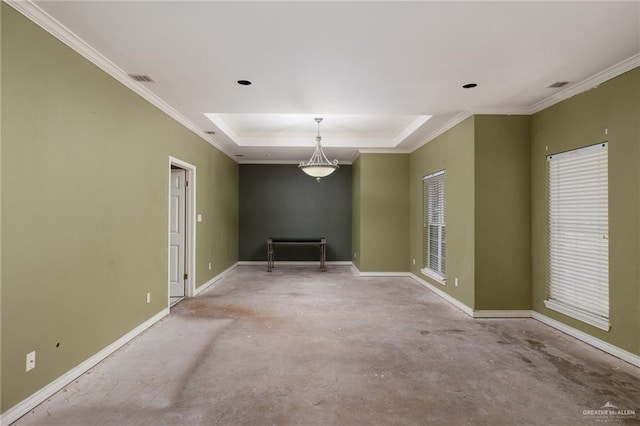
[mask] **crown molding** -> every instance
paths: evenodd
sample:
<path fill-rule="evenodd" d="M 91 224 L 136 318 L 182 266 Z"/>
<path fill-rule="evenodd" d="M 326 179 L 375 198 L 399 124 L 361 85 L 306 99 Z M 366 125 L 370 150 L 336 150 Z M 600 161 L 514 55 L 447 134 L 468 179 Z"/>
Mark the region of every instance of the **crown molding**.
<path fill-rule="evenodd" d="M 423 139 L 421 141 L 406 148 L 407 152 L 411 153 L 415 151 L 444 133 L 457 125 L 466 119 L 472 116 L 473 112 L 469 110 L 464 110 L 466 111 L 461 111 L 442 125 L 429 134 Z"/>
<path fill-rule="evenodd" d="M 400 144 L 408 137 L 412 134 L 419 128 L 432 118 L 432 115 L 420 115 L 415 119 L 407 126 L 405 128 L 399 135 L 394 138 L 394 148 Z"/>
<path fill-rule="evenodd" d="M 530 107 L 515 106 L 509 107 L 485 108 L 474 108 L 470 110 L 473 115 L 531 115 Z"/>
<path fill-rule="evenodd" d="M 128 88 L 152 104 L 182 125 L 235 161 L 233 154 L 229 152 L 213 138 L 206 135 L 204 131 L 151 91 L 139 83 L 131 79 L 127 72 L 120 68 L 47 13 L 30 0 L 3 0 L 3 1 L 62 42 Z"/>
<path fill-rule="evenodd" d="M 358 149 L 358 154 L 410 154 L 411 152 L 410 150 L 398 148 L 364 148 L 362 149 Z"/>
<path fill-rule="evenodd" d="M 532 105 L 528 109 L 528 114 L 534 114 L 564 100 L 597 87 L 598 85 L 616 77 L 639 66 L 640 66 L 640 54 L 636 54 L 594 75 L 564 89 Z"/>
<path fill-rule="evenodd" d="M 277 164 L 282 165 L 286 164 L 293 165 L 293 164 L 297 165 L 301 162 L 300 161 L 292 160 L 280 160 L 275 159 L 271 160 L 238 160 L 237 162 L 242 165 L 255 164 Z"/>
<path fill-rule="evenodd" d="M 167 103 L 141 84 L 131 79 L 128 74 L 39 7 L 31 0 L 2 0 L 32 21 L 124 85 L 131 90 L 136 93 L 236 162 L 242 164 L 269 164 L 265 162 L 255 161 L 240 161 L 214 138 L 205 134 L 204 130 L 200 128 Z M 474 114 L 481 115 L 491 114 L 502 115 L 532 115 L 555 104 L 596 87 L 602 83 L 640 66 L 640 54 L 636 54 L 596 74 L 527 107 L 519 106 L 491 108 L 479 108 L 461 111 L 442 125 L 435 129 L 419 142 L 401 149 L 394 148 L 382 149 L 361 149 L 354 158 L 354 162 L 360 153 L 411 153 L 420 148 Z M 288 164 L 288 162 L 275 162 L 271 164 Z"/>
<path fill-rule="evenodd" d="M 293 160 L 279 160 L 276 159 L 272 160 L 236 160 L 241 165 L 249 165 L 254 164 L 258 165 L 261 164 L 284 165 L 299 165 L 301 161 Z M 350 165 L 353 163 L 350 161 L 341 161 L 338 165 Z"/>
<path fill-rule="evenodd" d="M 406 151 L 413 152 L 444 133 L 463 121 L 467 118 L 473 115 L 486 115 L 490 114 L 501 115 L 532 115 L 555 104 L 592 89 L 603 83 L 624 73 L 640 66 L 640 54 L 636 54 L 603 71 L 598 73 L 528 107 L 517 106 L 511 107 L 487 108 L 478 108 L 462 111 L 429 134 L 421 141 L 407 148 Z"/>
<path fill-rule="evenodd" d="M 597 87 L 598 85 L 640 66 L 640 54 L 636 54 L 596 74 L 553 94 L 546 98 L 526 107 L 521 106 L 490 108 L 475 108 L 470 111 L 477 115 L 487 115 L 491 114 L 500 115 L 532 115 L 578 94 L 583 93 Z"/>

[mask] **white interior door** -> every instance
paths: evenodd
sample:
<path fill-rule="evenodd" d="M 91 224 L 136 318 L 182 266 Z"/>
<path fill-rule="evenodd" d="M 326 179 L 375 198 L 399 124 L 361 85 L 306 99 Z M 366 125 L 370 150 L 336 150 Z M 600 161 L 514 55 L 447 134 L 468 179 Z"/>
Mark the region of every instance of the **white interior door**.
<path fill-rule="evenodd" d="M 170 266 L 169 270 L 170 280 L 170 297 L 181 297 L 185 296 L 185 239 L 186 235 L 185 224 L 186 202 L 186 193 L 185 189 L 186 171 L 182 169 L 171 169 L 171 176 L 170 228 L 169 237 L 170 241 L 169 254 L 169 260 Z"/>

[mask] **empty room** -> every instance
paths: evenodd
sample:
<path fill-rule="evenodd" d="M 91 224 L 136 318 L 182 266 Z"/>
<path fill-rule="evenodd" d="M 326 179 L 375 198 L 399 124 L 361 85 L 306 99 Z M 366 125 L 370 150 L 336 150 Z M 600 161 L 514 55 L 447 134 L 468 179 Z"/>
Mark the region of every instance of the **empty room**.
<path fill-rule="evenodd" d="M 465 2 L 461 1 L 67 1 L 3 0 L 0 13 L 0 425 L 527 425 L 640 424 L 640 1 Z"/>

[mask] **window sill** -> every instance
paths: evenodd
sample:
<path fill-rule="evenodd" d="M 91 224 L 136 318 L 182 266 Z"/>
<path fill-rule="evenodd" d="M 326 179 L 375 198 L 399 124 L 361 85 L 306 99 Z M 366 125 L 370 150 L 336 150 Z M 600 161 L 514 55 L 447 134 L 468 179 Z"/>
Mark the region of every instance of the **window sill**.
<path fill-rule="evenodd" d="M 573 318 L 608 332 L 611 327 L 608 320 L 598 316 L 588 313 L 553 300 L 544 300 L 545 307 Z"/>
<path fill-rule="evenodd" d="M 419 270 L 422 274 L 430 278 L 440 284 L 444 286 L 446 285 L 446 278 L 442 276 L 436 272 L 430 269 L 426 268 L 423 268 Z"/>

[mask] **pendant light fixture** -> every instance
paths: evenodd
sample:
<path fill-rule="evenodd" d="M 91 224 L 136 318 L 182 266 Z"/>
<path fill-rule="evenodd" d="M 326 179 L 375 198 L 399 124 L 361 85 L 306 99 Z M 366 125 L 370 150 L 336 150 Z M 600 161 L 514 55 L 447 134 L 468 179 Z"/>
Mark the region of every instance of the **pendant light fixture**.
<path fill-rule="evenodd" d="M 316 144 L 314 152 L 308 162 L 300 162 L 298 167 L 309 176 L 315 177 L 318 182 L 319 182 L 321 178 L 329 175 L 335 171 L 339 167 L 337 159 L 332 162 L 328 160 L 322 149 L 320 131 L 320 124 L 323 120 L 323 118 L 314 118 L 318 126 L 318 130 L 316 138 Z"/>

